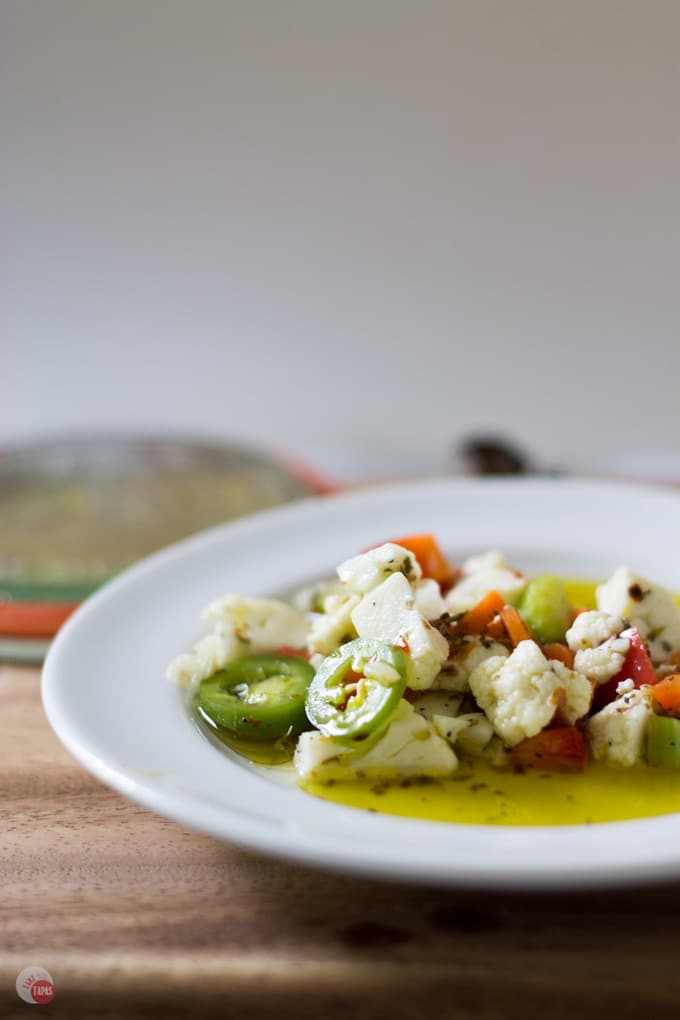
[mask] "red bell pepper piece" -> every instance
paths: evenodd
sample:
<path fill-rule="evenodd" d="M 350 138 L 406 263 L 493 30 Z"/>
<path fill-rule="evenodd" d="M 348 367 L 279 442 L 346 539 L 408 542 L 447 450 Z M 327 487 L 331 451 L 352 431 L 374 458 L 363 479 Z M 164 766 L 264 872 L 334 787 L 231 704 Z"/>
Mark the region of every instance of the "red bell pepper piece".
<path fill-rule="evenodd" d="M 605 683 L 595 687 L 593 705 L 597 707 L 601 707 L 616 699 L 616 687 L 621 681 L 632 679 L 636 688 L 646 685 L 653 685 L 657 683 L 658 679 L 644 642 L 637 630 L 633 629 L 630 633 L 630 646 L 622 667 L 618 674 Z"/>
<path fill-rule="evenodd" d="M 307 650 L 286 645 L 282 645 L 277 649 L 277 653 L 282 656 L 293 657 L 298 657 L 309 661 L 311 656 L 311 652 Z"/>
<path fill-rule="evenodd" d="M 584 771 L 587 757 L 587 744 L 581 732 L 572 726 L 563 726 L 544 730 L 532 737 L 526 739 L 511 749 L 510 754 L 513 765 L 523 768 L 536 768 L 549 771 Z"/>

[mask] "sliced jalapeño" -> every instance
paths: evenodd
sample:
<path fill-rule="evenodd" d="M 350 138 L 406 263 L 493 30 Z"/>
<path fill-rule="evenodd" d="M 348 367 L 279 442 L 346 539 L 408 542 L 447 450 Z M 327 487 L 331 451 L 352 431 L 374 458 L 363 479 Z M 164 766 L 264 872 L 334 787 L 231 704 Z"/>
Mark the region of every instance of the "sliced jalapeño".
<path fill-rule="evenodd" d="M 199 712 L 211 723 L 243 739 L 258 741 L 271 741 L 286 736 L 296 736 L 309 727 L 305 712 L 305 699 L 308 687 L 314 675 L 314 668 L 302 657 L 273 654 L 242 657 L 227 664 L 223 669 L 202 681 L 199 688 L 197 703 Z"/>
<path fill-rule="evenodd" d="M 389 720 L 400 701 L 411 675 L 411 659 L 399 648 L 377 640 L 359 638 L 343 645 L 322 662 L 307 691 L 306 710 L 309 719 L 324 735 L 350 741 L 361 740 L 382 728 Z"/>

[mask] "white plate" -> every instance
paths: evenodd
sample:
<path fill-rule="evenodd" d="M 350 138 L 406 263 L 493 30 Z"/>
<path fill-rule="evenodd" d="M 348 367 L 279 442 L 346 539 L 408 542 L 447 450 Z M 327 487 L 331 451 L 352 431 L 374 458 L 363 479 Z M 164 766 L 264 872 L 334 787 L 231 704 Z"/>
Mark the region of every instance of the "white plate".
<path fill-rule="evenodd" d="M 251 595 L 273 595 L 329 574 L 340 560 L 385 537 L 432 530 L 453 558 L 489 548 L 500 548 L 526 572 L 552 570 L 573 576 L 603 577 L 622 561 L 666 585 L 680 590 L 680 498 L 666 492 L 618 485 L 550 480 L 486 481 L 444 480 L 366 491 L 302 503 L 237 521 L 177 544 L 136 565 L 94 595 L 69 620 L 52 645 L 44 669 L 43 696 L 48 718 L 61 740 L 84 766 L 110 786 L 140 803 L 197 830 L 265 852 L 327 867 L 377 876 L 456 885 L 558 887 L 635 882 L 680 875 L 680 814 L 629 822 L 553 827 L 493 827 L 433 823 L 374 814 L 321 801 L 299 791 L 280 771 L 250 765 L 201 735 L 188 713 L 181 691 L 163 679 L 167 663 L 202 635 L 199 612 L 211 599 L 230 591 Z"/>

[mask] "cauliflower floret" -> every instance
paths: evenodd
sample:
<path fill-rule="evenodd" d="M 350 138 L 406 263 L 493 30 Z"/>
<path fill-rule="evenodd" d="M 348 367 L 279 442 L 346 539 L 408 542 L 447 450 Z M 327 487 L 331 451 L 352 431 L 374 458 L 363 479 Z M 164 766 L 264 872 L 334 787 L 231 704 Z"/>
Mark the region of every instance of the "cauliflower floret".
<path fill-rule="evenodd" d="M 429 578 L 419 581 L 414 585 L 415 607 L 422 615 L 426 620 L 431 621 L 437 620 L 445 613 L 446 608 L 439 584 L 433 579 Z"/>
<path fill-rule="evenodd" d="M 352 613 L 361 600 L 361 596 L 357 594 L 342 593 L 328 595 L 324 602 L 324 612 L 311 614 L 311 623 L 306 646 L 314 653 L 319 653 L 325 656 L 332 652 L 343 643 L 352 639 L 357 635 L 352 620 Z"/>
<path fill-rule="evenodd" d="M 625 622 L 621 617 L 601 611 L 595 610 L 579 614 L 566 635 L 567 644 L 575 653 L 574 668 L 598 684 L 604 683 L 621 671 L 630 646 L 630 635 L 624 632 Z"/>
<path fill-rule="evenodd" d="M 618 637 L 610 638 L 597 647 L 593 648 L 587 648 L 577 651 L 574 660 L 574 669 L 581 673 L 599 685 L 606 682 L 619 673 L 623 667 L 630 645 L 630 638 L 624 633 Z"/>
<path fill-rule="evenodd" d="M 328 597 L 346 593 L 344 586 L 336 579 L 328 580 L 328 579 L 307 585 L 297 590 L 291 595 L 290 602 L 300 612 L 319 612 L 325 609 L 325 602 Z"/>
<path fill-rule="evenodd" d="M 374 589 L 393 573 L 402 573 L 412 584 L 420 580 L 422 573 L 420 565 L 411 551 L 394 543 L 388 542 L 348 560 L 338 566 L 337 573 L 341 581 L 354 592 L 365 594 Z"/>
<path fill-rule="evenodd" d="M 402 700 L 397 707 L 388 726 L 374 743 L 369 740 L 365 751 L 348 745 L 315 731 L 304 732 L 299 738 L 294 758 L 295 769 L 302 780 L 323 782 L 332 779 L 354 778 L 359 773 L 370 776 L 449 775 L 454 771 L 458 762 L 455 754 L 447 743 L 437 733 L 431 723 L 418 714 L 408 702 Z"/>
<path fill-rule="evenodd" d="M 535 642 L 527 640 L 521 642 L 508 658 L 492 657 L 481 663 L 471 674 L 469 680 L 471 691 L 499 735 L 507 746 L 514 746 L 526 738 L 535 735 L 548 725 L 558 707 L 571 724 L 588 711 L 592 696 L 592 685 L 584 676 L 569 669 L 560 662 L 547 660 Z"/>
<path fill-rule="evenodd" d="M 484 553 L 471 556 L 464 560 L 461 567 L 463 575 L 469 575 L 485 571 L 497 569 L 510 569 L 510 565 L 503 553 L 497 550 L 490 550 Z"/>
<path fill-rule="evenodd" d="M 306 615 L 280 600 L 247 598 L 231 594 L 213 602 L 202 612 L 202 618 L 213 625 L 214 633 L 227 636 L 234 635 L 241 644 L 241 654 L 253 654 L 275 649 L 283 644 L 293 647 L 303 647 L 307 636 L 308 626 Z"/>
<path fill-rule="evenodd" d="M 285 603 L 275 600 L 242 598 L 235 595 L 229 595 L 210 604 L 202 614 L 203 619 L 213 624 L 213 632 L 200 640 L 191 652 L 179 656 L 169 664 L 167 678 L 188 687 L 192 687 L 233 660 L 242 656 L 274 651 L 282 645 L 303 648 L 307 635 L 308 625 L 304 615 Z"/>
<path fill-rule="evenodd" d="M 561 682 L 562 680 L 563 699 L 560 705 L 561 714 L 568 723 L 572 725 L 588 713 L 592 704 L 593 692 L 593 685 L 590 678 L 585 677 L 577 671 L 570 669 L 558 660 L 547 660 Z"/>
<path fill-rule="evenodd" d="M 515 572 L 499 552 L 492 551 L 482 555 L 468 558 L 462 565 L 463 576 L 448 593 L 445 599 L 447 611 L 454 615 L 474 607 L 489 591 L 496 590 L 507 600 L 511 602 L 517 599 L 526 585 L 526 579 Z"/>
<path fill-rule="evenodd" d="M 345 756 L 352 753 L 352 747 L 337 740 L 323 735 L 315 729 L 301 733 L 298 739 L 294 755 L 294 766 L 299 776 L 312 781 L 325 778 L 334 778 L 341 772 L 340 760 Z"/>
<path fill-rule="evenodd" d="M 582 650 L 594 648 L 612 637 L 617 637 L 627 626 L 622 618 L 602 611 L 594 610 L 580 613 L 576 618 L 572 626 L 566 633 L 566 641 L 570 649 L 576 652 Z"/>
<path fill-rule="evenodd" d="M 474 713 L 468 713 L 452 718 L 442 715 L 435 715 L 432 721 L 437 732 L 453 746 L 464 752 L 472 755 L 479 754 L 487 747 L 494 735 L 493 727 L 485 715 L 479 711 Z"/>
<path fill-rule="evenodd" d="M 373 638 L 403 647 L 411 657 L 414 669 L 413 689 L 428 689 L 450 652 L 447 640 L 427 622 L 415 607 L 415 599 L 412 587 L 402 573 L 394 573 L 364 597 L 351 614 L 352 621 L 359 637 Z"/>
<path fill-rule="evenodd" d="M 234 635 L 227 636 L 210 634 L 200 640 L 194 647 L 192 652 L 183 654 L 177 657 L 169 664 L 166 674 L 168 680 L 189 688 L 195 687 L 203 680 L 225 666 L 229 662 L 243 654 L 242 647 Z"/>
<path fill-rule="evenodd" d="M 636 574 L 628 566 L 620 566 L 606 583 L 598 587 L 596 592 L 598 609 L 623 617 L 638 631 L 649 648 L 652 661 L 657 665 L 667 660 L 671 654 L 680 651 L 680 610 L 670 592 Z"/>
<path fill-rule="evenodd" d="M 587 734 L 594 759 L 598 761 L 607 761 L 626 766 L 633 766 L 644 758 L 645 740 L 648 721 L 653 711 L 649 703 L 647 686 L 627 691 L 590 718 L 587 725 Z"/>
<path fill-rule="evenodd" d="M 509 653 L 505 646 L 488 638 L 471 635 L 457 640 L 453 654 L 448 658 L 439 674 L 435 678 L 432 684 L 432 689 L 452 691 L 463 693 L 469 690 L 469 677 L 473 670 L 482 662 L 492 657 L 508 657 Z"/>

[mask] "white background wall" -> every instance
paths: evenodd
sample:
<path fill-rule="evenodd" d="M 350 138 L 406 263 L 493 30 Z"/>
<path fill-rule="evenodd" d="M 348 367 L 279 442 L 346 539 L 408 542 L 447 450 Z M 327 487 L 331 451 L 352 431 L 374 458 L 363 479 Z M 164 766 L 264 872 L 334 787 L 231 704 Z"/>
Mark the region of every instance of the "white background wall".
<path fill-rule="evenodd" d="M 342 473 L 440 468 L 455 438 L 478 427 L 507 429 L 546 461 L 578 463 L 624 450 L 677 449 L 680 414 L 680 58 L 680 4 L 675 0 L 285 0 L 106 0 L 0 0 L 1 211 L 0 443 L 57 430 L 159 428 L 244 438 L 300 451 Z"/>

